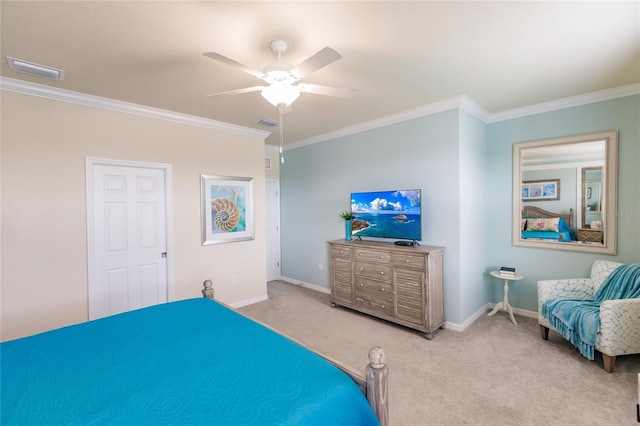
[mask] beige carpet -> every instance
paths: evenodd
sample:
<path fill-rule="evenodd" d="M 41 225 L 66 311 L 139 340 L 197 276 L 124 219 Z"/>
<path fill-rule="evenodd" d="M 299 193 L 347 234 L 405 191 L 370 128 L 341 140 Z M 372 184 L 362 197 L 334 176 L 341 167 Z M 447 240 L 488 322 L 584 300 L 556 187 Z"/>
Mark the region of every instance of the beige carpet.
<path fill-rule="evenodd" d="M 612 375 L 605 373 L 598 353 L 595 361 L 589 361 L 556 333 L 551 332 L 549 341 L 542 341 L 536 320 L 516 315 L 519 326 L 512 324 L 504 311 L 492 317 L 483 316 L 463 332 L 440 330 L 431 341 L 424 339 L 420 333 L 343 308 L 330 308 L 329 295 L 275 280 L 268 285 L 269 300 L 239 309 L 242 313 L 263 322 L 311 347 L 345 363 L 363 370 L 367 363 L 367 352 L 372 345 L 382 346 L 385 350 L 390 371 L 389 396 L 391 425 L 491 425 L 496 424 L 519 425 L 636 425 L 636 406 L 638 391 L 637 374 L 640 370 L 640 355 L 619 357 Z"/>

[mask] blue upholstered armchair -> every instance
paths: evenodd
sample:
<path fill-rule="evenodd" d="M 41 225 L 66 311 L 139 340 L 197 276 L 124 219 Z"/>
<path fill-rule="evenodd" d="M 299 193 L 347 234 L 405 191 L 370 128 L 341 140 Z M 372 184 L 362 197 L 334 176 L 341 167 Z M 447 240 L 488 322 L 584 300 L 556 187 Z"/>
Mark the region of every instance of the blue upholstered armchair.
<path fill-rule="evenodd" d="M 594 349 L 602 353 L 605 372 L 611 373 L 615 365 L 616 356 L 640 353 L 640 298 L 630 299 L 606 300 L 600 304 L 600 329 L 598 333 Z M 558 332 L 541 313 L 543 304 L 549 299 L 572 298 L 590 300 L 606 279 L 621 263 L 601 260 L 596 260 L 592 266 L 590 278 L 575 278 L 538 281 L 537 285 L 538 293 L 538 318 L 542 339 L 548 340 L 549 327 Z"/>

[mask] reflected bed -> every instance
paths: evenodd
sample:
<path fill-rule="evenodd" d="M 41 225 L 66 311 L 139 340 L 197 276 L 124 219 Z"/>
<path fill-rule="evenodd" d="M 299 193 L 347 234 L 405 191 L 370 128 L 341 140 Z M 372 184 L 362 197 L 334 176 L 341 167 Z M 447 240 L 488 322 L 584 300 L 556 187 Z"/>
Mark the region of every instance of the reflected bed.
<path fill-rule="evenodd" d="M 534 239 L 560 241 L 561 242 L 576 241 L 576 235 L 573 227 L 574 219 L 573 208 L 566 214 L 547 211 L 534 206 L 525 206 L 522 211 L 521 232 L 521 239 Z"/>

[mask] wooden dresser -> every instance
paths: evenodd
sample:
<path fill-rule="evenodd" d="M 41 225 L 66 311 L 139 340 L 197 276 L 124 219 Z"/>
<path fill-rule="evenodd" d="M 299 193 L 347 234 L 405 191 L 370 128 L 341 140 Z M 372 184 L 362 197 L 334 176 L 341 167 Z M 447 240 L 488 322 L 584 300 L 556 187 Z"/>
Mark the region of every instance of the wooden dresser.
<path fill-rule="evenodd" d="M 345 240 L 328 241 L 330 249 L 330 277 L 332 306 L 340 305 L 424 332 L 427 339 L 431 339 L 433 331 L 445 324 L 444 305 L 443 256 L 445 248 L 430 246 L 405 247 L 383 242 L 355 240 L 350 242 Z"/>

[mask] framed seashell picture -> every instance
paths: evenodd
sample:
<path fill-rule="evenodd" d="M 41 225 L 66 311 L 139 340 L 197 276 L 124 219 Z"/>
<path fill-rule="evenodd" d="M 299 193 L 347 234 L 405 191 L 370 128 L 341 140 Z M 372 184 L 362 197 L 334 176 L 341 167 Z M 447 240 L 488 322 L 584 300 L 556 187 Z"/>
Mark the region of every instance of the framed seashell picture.
<path fill-rule="evenodd" d="M 254 228 L 253 191 L 253 178 L 201 175 L 202 219 L 202 245 L 206 245 L 251 240 L 255 239 Z"/>

